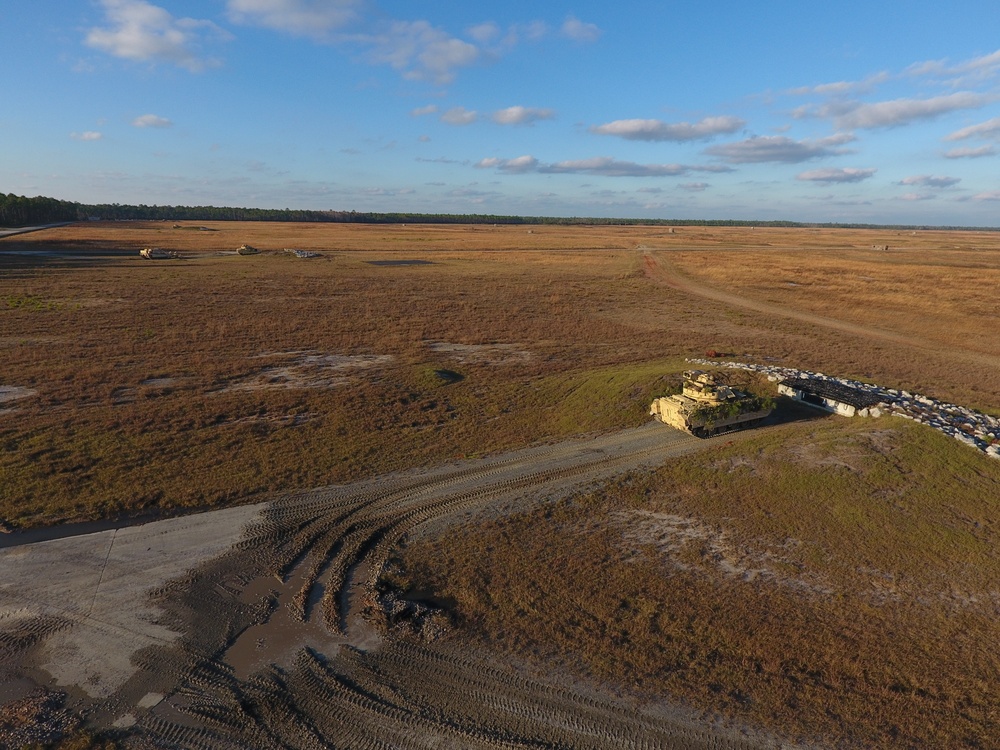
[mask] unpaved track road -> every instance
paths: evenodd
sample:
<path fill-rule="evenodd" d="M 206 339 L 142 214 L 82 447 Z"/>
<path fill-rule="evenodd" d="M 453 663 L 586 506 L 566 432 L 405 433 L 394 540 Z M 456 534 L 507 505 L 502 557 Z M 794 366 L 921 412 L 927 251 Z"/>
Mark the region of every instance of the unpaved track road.
<path fill-rule="evenodd" d="M 1000 369 L 1000 356 L 955 347 L 945 348 L 939 343 L 916 336 L 850 322 L 741 296 L 700 282 L 684 274 L 669 258 L 669 253 L 645 249 L 643 253 L 643 269 L 647 277 L 656 282 L 688 294 L 719 302 L 731 307 L 742 308 L 765 314 L 789 318 L 813 325 L 867 338 L 944 355 L 953 360 L 969 362 Z"/>
<path fill-rule="evenodd" d="M 542 502 L 577 488 L 727 440 L 698 440 L 657 423 L 609 435 L 537 447 L 489 458 L 301 493 L 272 503 L 0 550 L 0 698 L 26 689 L 27 679 L 71 691 L 72 703 L 96 728 L 120 727 L 145 748 L 707 748 L 730 749 L 779 747 L 774 740 L 715 725 L 668 705 L 645 707 L 554 674 L 541 675 L 479 651 L 457 633 L 431 641 L 386 628 L 375 584 L 395 544 L 425 524 L 446 524 L 449 518 L 525 502 Z"/>
<path fill-rule="evenodd" d="M 72 222 L 65 222 L 53 224 L 26 227 L 10 228 L 0 228 L 0 239 L 6 237 L 44 230 L 57 227 L 66 226 Z"/>

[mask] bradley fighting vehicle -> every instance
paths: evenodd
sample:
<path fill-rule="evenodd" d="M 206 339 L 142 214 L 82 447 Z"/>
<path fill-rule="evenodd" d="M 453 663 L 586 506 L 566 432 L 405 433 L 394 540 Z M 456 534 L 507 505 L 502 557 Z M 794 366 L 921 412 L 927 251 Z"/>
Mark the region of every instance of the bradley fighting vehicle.
<path fill-rule="evenodd" d="M 713 374 L 698 370 L 684 371 L 684 381 L 681 394 L 657 398 L 651 403 L 650 414 L 663 423 L 699 437 L 707 437 L 718 432 L 725 432 L 755 426 L 765 419 L 774 409 L 773 400 L 746 394 L 716 382 Z"/>

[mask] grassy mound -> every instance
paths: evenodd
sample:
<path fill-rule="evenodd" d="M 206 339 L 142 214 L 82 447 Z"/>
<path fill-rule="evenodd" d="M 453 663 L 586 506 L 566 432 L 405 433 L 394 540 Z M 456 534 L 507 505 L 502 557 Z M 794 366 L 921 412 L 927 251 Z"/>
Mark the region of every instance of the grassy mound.
<path fill-rule="evenodd" d="M 646 696 L 669 696 L 789 735 L 873 747 L 987 747 L 1000 735 L 1000 697 L 994 687 L 1000 659 L 992 645 L 1000 639 L 996 582 L 1000 572 L 1000 464 L 928 429 L 887 416 L 878 420 L 827 420 L 789 425 L 670 463 L 655 472 L 513 516 L 481 519 L 439 538 L 413 540 L 401 553 L 403 585 L 417 585 L 440 601 L 454 601 L 454 616 L 482 639 L 499 648 L 560 661 L 588 675 Z"/>

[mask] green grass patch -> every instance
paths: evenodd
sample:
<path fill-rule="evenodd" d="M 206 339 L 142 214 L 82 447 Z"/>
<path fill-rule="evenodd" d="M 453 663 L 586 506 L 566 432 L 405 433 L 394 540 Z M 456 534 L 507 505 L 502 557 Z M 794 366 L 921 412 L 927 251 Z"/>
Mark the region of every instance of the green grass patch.
<path fill-rule="evenodd" d="M 34 295 L 7 295 L 0 298 L 0 309 L 32 311 L 33 312 L 59 310 L 64 306 L 61 303 L 38 296 Z"/>

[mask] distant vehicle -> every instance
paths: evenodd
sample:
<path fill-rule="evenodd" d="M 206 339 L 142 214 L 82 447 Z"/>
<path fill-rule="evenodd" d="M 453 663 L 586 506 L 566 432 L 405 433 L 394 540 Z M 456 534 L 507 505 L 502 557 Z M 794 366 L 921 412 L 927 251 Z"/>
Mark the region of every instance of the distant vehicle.
<path fill-rule="evenodd" d="M 684 381 L 681 394 L 657 398 L 651 403 L 650 414 L 663 423 L 699 437 L 707 437 L 717 433 L 752 427 L 760 423 L 773 412 L 774 404 L 772 399 L 745 394 L 726 385 L 716 383 L 714 375 L 700 370 L 684 371 Z"/>
<path fill-rule="evenodd" d="M 178 256 L 176 252 L 164 250 L 160 248 L 144 248 L 139 253 L 141 257 L 148 259 L 168 259 L 177 258 Z"/>
<path fill-rule="evenodd" d="M 259 254 L 260 250 L 255 247 L 245 244 L 244 244 L 237 248 L 237 253 L 240 255 L 248 255 Z"/>

